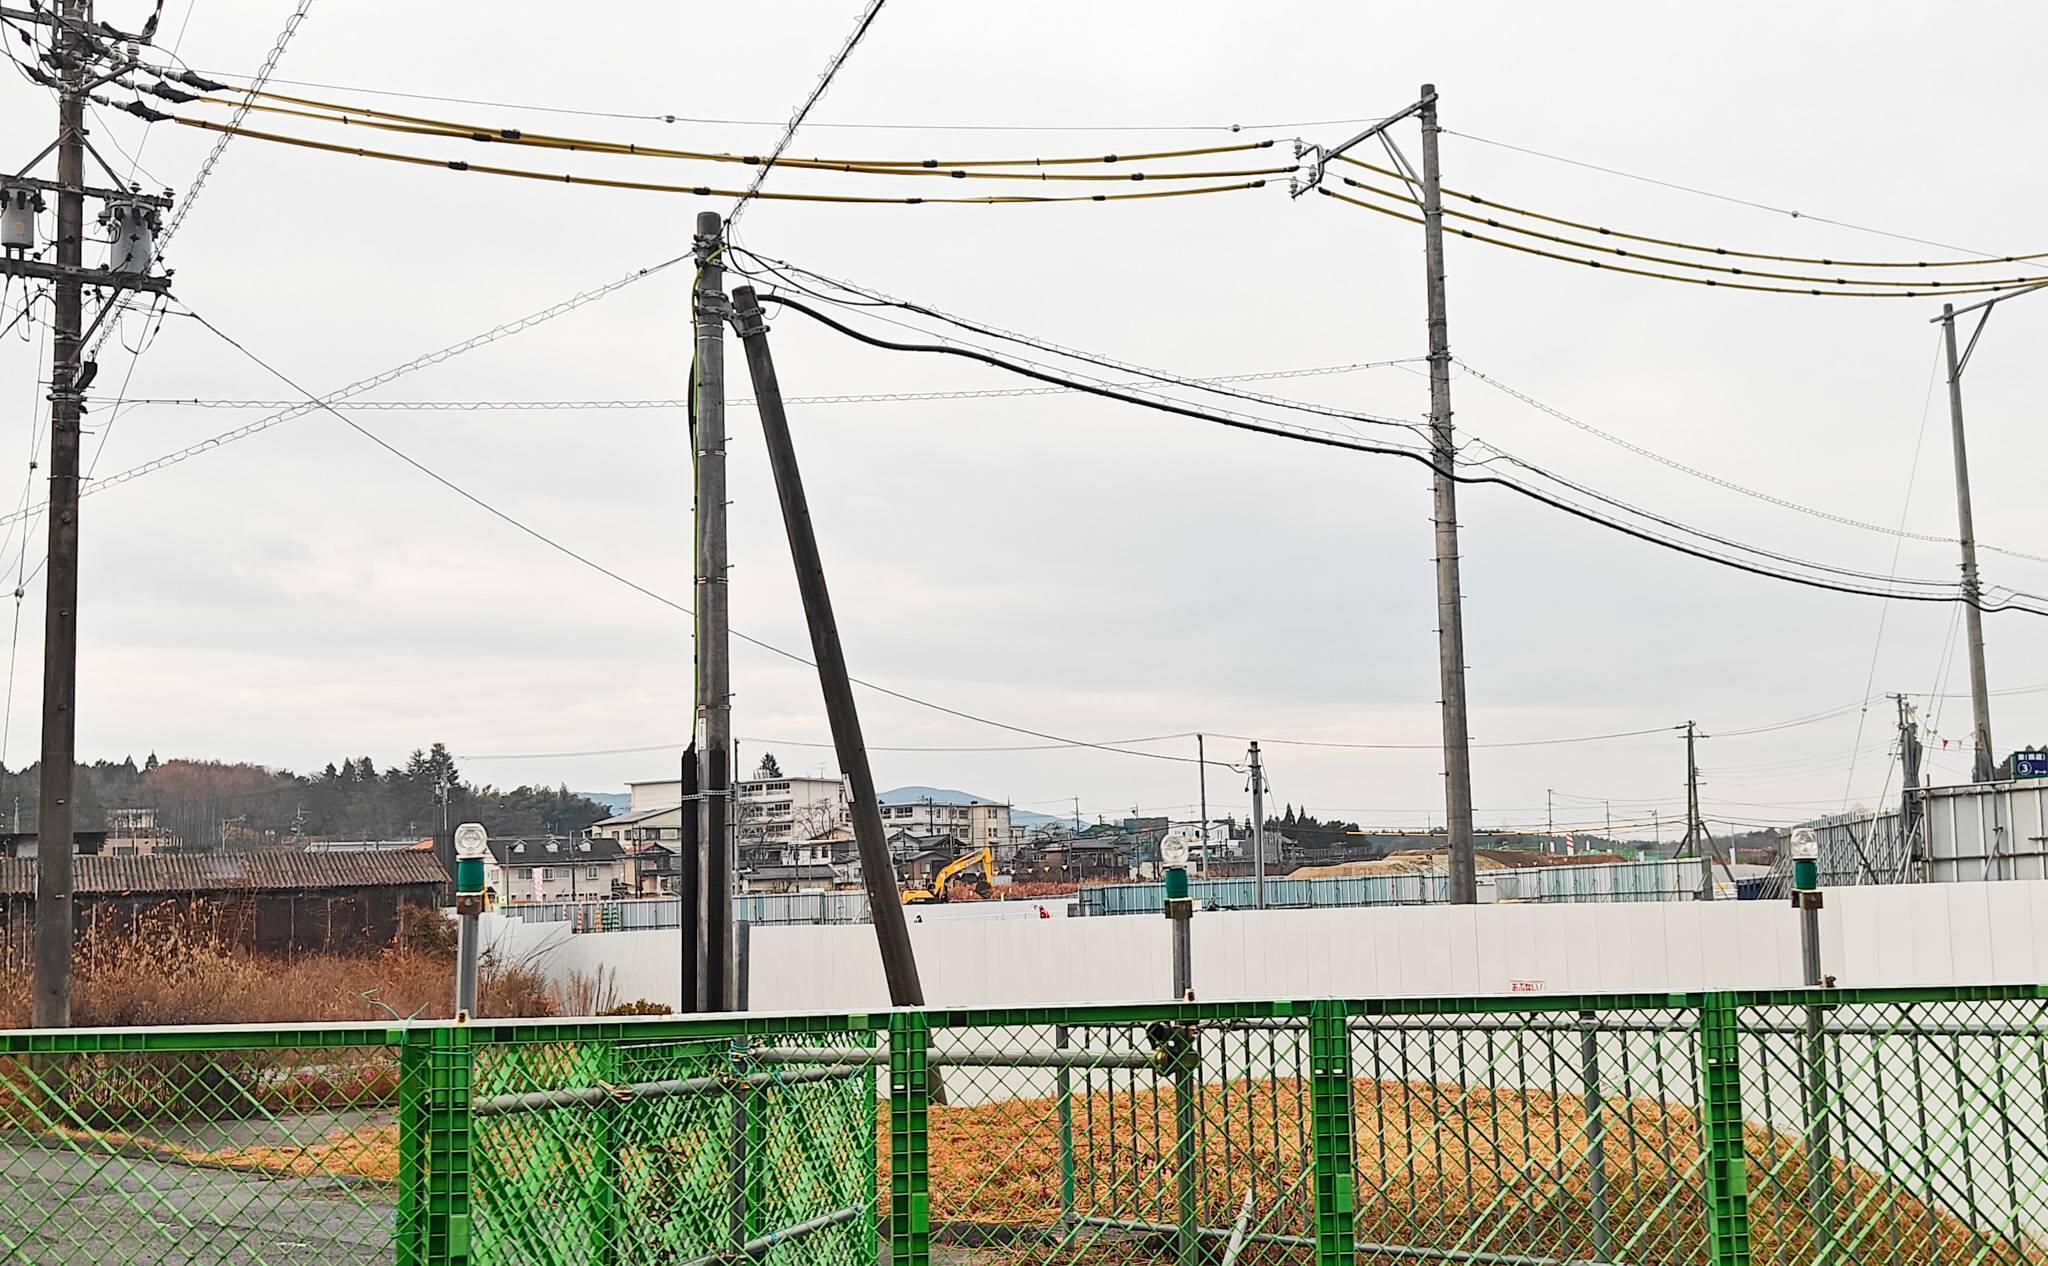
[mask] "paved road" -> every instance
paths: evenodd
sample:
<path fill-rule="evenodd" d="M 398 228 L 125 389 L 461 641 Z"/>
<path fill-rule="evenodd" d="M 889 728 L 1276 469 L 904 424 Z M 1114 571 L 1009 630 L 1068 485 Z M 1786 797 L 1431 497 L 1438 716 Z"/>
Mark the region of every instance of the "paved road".
<path fill-rule="evenodd" d="M 218 1264 L 281 1266 L 392 1266 L 394 1213 L 384 1193 L 321 1179 L 271 1178 L 132 1157 L 43 1146 L 17 1137 L 0 1140 L 0 1234 L 7 1261 L 47 1266 L 214 1266 Z"/>

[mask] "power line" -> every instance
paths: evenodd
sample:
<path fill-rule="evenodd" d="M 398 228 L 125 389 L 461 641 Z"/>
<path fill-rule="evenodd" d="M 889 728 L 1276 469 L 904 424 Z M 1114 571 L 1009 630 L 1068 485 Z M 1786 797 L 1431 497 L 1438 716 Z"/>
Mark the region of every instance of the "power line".
<path fill-rule="evenodd" d="M 1816 287 L 1788 287 L 1657 272 L 1568 255 L 1501 239 L 1467 229 L 1449 230 L 1459 237 L 1558 262 L 1582 265 L 1602 271 L 1713 288 L 1759 293 L 1827 297 L 1902 299 L 1995 293 L 2033 288 L 2043 283 L 2030 280 L 2023 283 L 1988 283 L 1947 290 L 1873 290 L 1833 288 L 1833 283 Z M 1316 192 L 1351 206 L 1414 224 L 1423 224 L 1422 218 L 1346 195 L 1320 184 Z"/>
<path fill-rule="evenodd" d="M 230 346 L 305 399 L 307 409 L 325 411 L 396 458 L 458 496 L 538 542 L 620 584 L 688 617 L 694 610 L 611 569 L 542 532 L 455 483 L 331 406 L 188 307 L 185 313 Z M 1139 751 L 1077 739 L 996 720 L 858 678 L 850 678 L 853 683 L 901 701 L 961 719 L 1062 745 L 1106 751 L 1181 764 L 1199 764 L 1195 757 Z M 734 629 L 732 636 L 788 660 L 815 668 L 815 663 L 804 656 Z"/>
<path fill-rule="evenodd" d="M 1442 192 L 1462 200 L 1540 221 L 1616 238 L 1714 255 L 1721 258 L 1737 258 L 1838 267 L 1874 269 L 1980 267 L 1988 263 L 2027 263 L 2048 258 L 2048 252 L 1945 261 L 1851 260 L 1763 253 L 1635 234 L 1595 224 L 1567 219 L 1447 187 Z M 1406 180 L 1403 174 L 1347 155 L 1336 155 L 1342 161 L 1391 179 Z M 1512 226 L 1489 219 L 1484 222 L 1506 228 Z M 1590 249 L 1613 249 L 1580 243 Z"/>
<path fill-rule="evenodd" d="M 806 121 L 808 128 L 862 131 L 989 133 L 1153 133 L 1289 131 L 1329 126 L 1343 126 L 1373 121 L 1359 118 L 1333 118 L 1255 123 L 1113 124 L 880 122 Z M 354 85 L 278 78 L 270 81 L 281 85 L 441 103 L 627 121 L 731 127 L 786 128 L 787 119 L 754 119 L 540 105 L 536 103 L 433 94 Z M 200 72 L 215 79 L 250 79 L 245 73 L 215 69 Z"/>
<path fill-rule="evenodd" d="M 1665 734 L 1682 727 L 1659 726 L 1636 730 L 1557 738 L 1471 743 L 1472 748 L 1521 748 L 1592 743 Z M 1260 743 L 1298 747 L 1352 750 L 1421 751 L 1439 751 L 1442 743 L 1374 743 L 1274 738 L 1258 738 Z M 1252 736 L 1225 733 L 1207 729 L 1206 735 L 1242 741 L 1253 741 Z"/>
<path fill-rule="evenodd" d="M 1977 257 L 1988 262 L 2025 262 L 2025 257 L 2011 256 L 1943 243 L 1938 241 L 1857 224 L 1618 169 L 1446 128 L 1445 132 L 1475 142 L 1659 187 L 1802 220 Z"/>
<path fill-rule="evenodd" d="M 856 47 L 864 37 L 883 7 L 885 0 L 867 0 L 866 8 L 848 37 L 822 73 L 812 90 L 793 114 L 771 153 L 744 194 L 740 196 L 726 218 L 725 230 L 728 238 L 749 201 L 759 195 L 769 172 L 784 153 L 808 115 L 827 90 Z"/>
<path fill-rule="evenodd" d="M 245 91 L 244 101 L 237 108 L 231 120 L 232 127 L 239 127 L 248 114 L 255 93 L 261 91 L 283 55 L 287 46 L 310 10 L 313 0 L 298 0 L 295 10 L 287 19 L 265 60 Z M 159 255 L 176 234 L 235 133 L 230 130 L 223 132 L 201 165 L 185 195 L 178 203 L 171 217 L 157 238 L 156 247 Z"/>
<path fill-rule="evenodd" d="M 1808 274 L 1778 272 L 1648 253 L 1574 239 L 1491 217 L 1446 209 L 1444 215 L 1574 249 L 1706 272 L 1823 286 L 1889 288 L 1958 293 L 1980 293 L 1984 285 L 2006 284 L 2027 289 L 2042 283 L 2035 277 L 1990 277 L 1949 281 L 1924 279 L 1904 280 L 1813 276 Z M 1346 186 L 1406 205 L 1412 201 L 1408 196 L 1347 177 L 1341 178 Z M 1640 275 L 1663 277 L 1663 274 L 1645 273 Z"/>
<path fill-rule="evenodd" d="M 169 121 L 189 127 L 320 152 L 423 167 L 579 186 L 704 197 L 729 197 L 820 204 L 861 205 L 1010 205 L 1133 201 L 1211 195 L 1265 188 L 1265 179 L 1137 192 L 1066 194 L 1001 194 L 981 196 L 885 196 L 732 189 L 714 186 L 617 179 L 441 159 L 409 153 L 338 144 L 181 116 L 165 116 Z"/>
<path fill-rule="evenodd" d="M 834 173 L 945 179 L 994 179 L 1040 181 L 1135 181 L 1292 174 L 1297 164 L 1243 170 L 1070 172 L 1059 169 L 1084 166 L 1128 167 L 1132 163 L 1246 153 L 1273 148 L 1277 142 L 1268 139 L 1229 144 L 1128 153 L 1098 151 L 1084 154 L 991 159 L 931 158 L 902 159 L 783 156 L 774 161 L 781 167 Z M 758 155 L 715 150 L 674 148 L 601 138 L 566 136 L 391 112 L 268 92 L 253 94 L 292 105 L 254 105 L 251 109 L 298 119 L 433 138 L 624 157 L 708 162 L 761 168 L 769 161 Z M 230 102 L 204 97 L 195 99 L 200 105 L 225 106 Z M 1022 172 L 985 169 L 1027 168 Z"/>
<path fill-rule="evenodd" d="M 474 400 L 354 400 L 336 407 L 359 411 L 562 411 L 687 409 L 691 401 L 679 398 L 640 398 L 636 399 Z M 938 401 L 1050 396 L 1072 393 L 1067 387 L 1048 386 L 1025 388 L 909 392 L 856 393 L 784 397 L 784 403 L 809 405 Z M 1385 360 L 1224 375 L 1202 380 L 1211 383 L 1234 383 L 1329 376 L 1420 362 L 1421 356 Z M 130 397 L 126 407 L 188 407 L 214 409 L 275 409 L 292 407 L 302 402 L 288 399 L 169 397 Z M 728 398 L 728 405 L 753 405 L 752 398 Z M 95 404 L 112 403 L 110 396 L 92 399 Z"/>
<path fill-rule="evenodd" d="M 1067 379 L 968 348 L 934 344 L 905 344 L 863 333 L 785 295 L 763 295 L 762 299 L 801 313 L 846 336 L 885 350 L 947 355 L 976 360 L 1008 372 L 1047 382 L 1058 382 L 1098 396 L 1231 428 L 1369 453 L 1403 457 L 1433 467 L 1433 456 L 1421 451 L 1235 415 L 1224 414 L 1166 400 L 1135 395 L 1106 385 Z M 1581 519 L 1690 556 L 1753 574 L 1819 589 L 1864 596 L 1886 596 L 1887 591 L 1785 572 L 1728 556 L 1613 520 L 1585 507 L 1500 476 L 1459 473 L 1454 476 L 1460 483 L 1497 485 Z M 1974 600 L 1962 593 L 1905 593 L 1891 593 L 1902 601 L 1963 602 Z M 2004 599 L 1984 609 L 2021 611 L 2035 615 L 2048 615 L 2048 610 L 2039 610 L 2012 599 Z"/>
<path fill-rule="evenodd" d="M 686 253 L 635 271 L 615 280 L 441 348 L 331 392 L 318 406 L 328 407 L 426 367 L 440 363 L 534 327 L 605 297 L 692 257 Z M 80 496 L 89 495 L 179 463 L 311 412 L 316 407 L 300 401 L 281 411 L 140 464 L 83 487 Z M 28 518 L 45 508 L 39 504 L 0 518 L 0 527 Z"/>
<path fill-rule="evenodd" d="M 1484 373 L 1461 359 L 1455 362 L 1468 375 L 1495 390 L 1590 435 L 1673 470 L 1776 507 L 1801 513 L 1821 520 L 1905 540 L 1946 545 L 1956 544 L 1952 537 L 1906 531 L 1903 526 L 1889 527 L 1852 518 L 1752 488 L 1677 460 L 1602 429 Z M 1979 549 L 2033 561 L 2048 562 L 2048 557 L 1980 543 Z"/>

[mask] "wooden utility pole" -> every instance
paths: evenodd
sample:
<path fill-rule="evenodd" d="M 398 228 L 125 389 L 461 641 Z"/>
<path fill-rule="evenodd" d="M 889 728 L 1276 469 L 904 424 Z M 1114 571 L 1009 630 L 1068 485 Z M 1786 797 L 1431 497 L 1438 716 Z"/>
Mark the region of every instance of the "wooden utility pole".
<path fill-rule="evenodd" d="M 1448 341 L 1436 91 L 1433 84 L 1424 84 L 1419 92 L 1427 291 L 1428 351 L 1434 504 L 1435 554 L 1450 903 L 1471 904 L 1477 901 L 1456 495 L 1455 459 L 1450 392 L 1450 354 Z"/>
<path fill-rule="evenodd" d="M 734 323 L 744 347 L 805 613 L 837 759 L 850 785 L 852 821 L 867 894 L 892 1006 L 923 1006 L 924 998 L 880 815 L 879 805 L 831 598 L 770 351 L 760 303 L 752 287 L 742 285 L 733 292 Z"/>
<path fill-rule="evenodd" d="M 699 868 L 698 1010 L 730 1011 L 736 994 L 732 957 L 732 844 L 729 831 L 731 785 L 730 654 L 728 611 L 728 515 L 723 335 L 730 308 L 723 287 L 723 223 L 717 212 L 703 212 L 697 217 L 695 247 L 698 270 L 694 293 L 695 356 L 694 429 L 696 545 L 695 583 L 696 747 L 699 759 L 698 798 L 684 809 L 697 817 L 697 864 Z"/>

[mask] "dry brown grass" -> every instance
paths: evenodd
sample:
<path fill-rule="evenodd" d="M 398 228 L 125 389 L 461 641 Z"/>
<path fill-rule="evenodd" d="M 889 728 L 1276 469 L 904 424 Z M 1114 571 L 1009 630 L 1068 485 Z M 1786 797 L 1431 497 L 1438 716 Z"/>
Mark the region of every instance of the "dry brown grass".
<path fill-rule="evenodd" d="M 1363 1242 L 1589 1259 L 1593 1257 L 1590 1173 L 1583 1154 L 1584 1108 L 1579 1098 L 1541 1092 L 1364 1080 L 1354 1085 L 1357 1236 Z M 1047 1228 L 1062 1217 L 1057 1101 L 1033 1099 L 929 1110 L 929 1164 L 933 1219 Z M 1311 1112 L 1304 1083 L 1280 1079 L 1205 1086 L 1200 1099 L 1200 1222 L 1215 1228 L 1233 1223 L 1248 1183 L 1255 1191 L 1256 1228 L 1300 1236 L 1312 1225 L 1309 1156 L 1301 1132 Z M 1605 1136 L 1607 1220 L 1618 1261 L 1703 1261 L 1707 1230 L 1697 1115 L 1689 1107 L 1617 1098 L 1606 1105 Z M 1174 1093 L 1162 1089 L 1074 1096 L 1075 1213 L 1148 1222 L 1174 1221 Z M 2048 1262 L 2043 1245 L 1982 1230 L 1893 1186 L 1880 1173 L 1838 1162 L 1835 1185 L 1839 1208 L 1858 1211 L 1836 1260 Z M 1747 1131 L 1751 1247 L 1756 1260 L 1799 1266 L 1821 1259 L 1805 1198 L 1808 1176 L 1802 1140 L 1752 1125 Z M 1092 1254 L 1020 1243 L 1003 1250 L 1005 1261 L 1151 1261 L 1152 1245 L 1104 1240 Z M 1264 1244 L 1241 1262 L 1291 1262 L 1299 1250 Z"/>
<path fill-rule="evenodd" d="M 433 926 L 408 930 L 394 946 L 373 953 L 267 956 L 236 948 L 204 916 L 168 911 L 149 913 L 133 925 L 82 938 L 74 963 L 72 1011 L 75 1026 L 121 1027 L 154 1025 L 341 1022 L 389 1019 L 385 1006 L 406 1017 L 448 1018 L 452 1015 L 454 964 L 452 943 Z M 487 1015 L 516 1017 L 557 1015 L 558 1001 L 545 978 L 527 964 L 485 961 L 478 990 Z M 30 980 L 25 964 L 0 971 L 0 1027 L 26 1027 L 31 1017 Z"/>

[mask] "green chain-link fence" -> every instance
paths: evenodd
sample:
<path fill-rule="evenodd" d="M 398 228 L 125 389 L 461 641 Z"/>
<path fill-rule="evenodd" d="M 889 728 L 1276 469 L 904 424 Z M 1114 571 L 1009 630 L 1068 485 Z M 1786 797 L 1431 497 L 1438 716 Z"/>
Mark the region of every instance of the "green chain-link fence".
<path fill-rule="evenodd" d="M 1631 996 L 1233 1003 L 350 1028 L 152 1030 L 0 1034 L 7 1120 L 0 1138 L 0 1244 L 8 1260 L 41 1263 L 319 1263 L 323 1266 L 600 1266 L 1106 1263 L 1243 1266 L 1473 1262 L 1501 1266 L 1655 1263 L 1797 1266 L 2048 1265 L 2048 987 Z"/>

